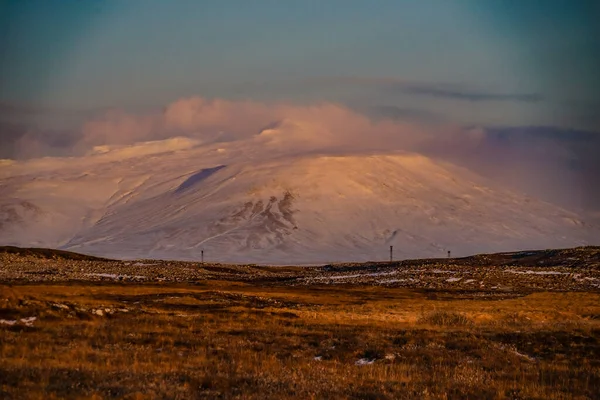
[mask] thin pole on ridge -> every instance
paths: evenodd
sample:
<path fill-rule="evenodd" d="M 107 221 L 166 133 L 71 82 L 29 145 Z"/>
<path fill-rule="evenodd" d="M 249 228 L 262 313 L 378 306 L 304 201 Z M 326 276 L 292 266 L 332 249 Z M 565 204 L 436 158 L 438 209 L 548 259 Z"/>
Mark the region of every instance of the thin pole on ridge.
<path fill-rule="evenodd" d="M 393 262 L 393 246 L 390 246 L 390 262 Z"/>

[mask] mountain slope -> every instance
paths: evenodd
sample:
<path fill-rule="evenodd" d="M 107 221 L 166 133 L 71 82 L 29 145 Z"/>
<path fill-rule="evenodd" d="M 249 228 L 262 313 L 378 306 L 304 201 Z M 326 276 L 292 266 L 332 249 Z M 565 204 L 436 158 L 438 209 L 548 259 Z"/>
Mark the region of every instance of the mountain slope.
<path fill-rule="evenodd" d="M 0 244 L 47 246 L 110 257 L 135 258 L 197 259 L 204 250 L 206 259 L 231 262 L 300 263 L 385 259 L 392 244 L 397 258 L 432 257 L 444 256 L 449 249 L 457 256 L 475 253 L 531 248 L 564 247 L 586 244 L 596 231 L 578 220 L 577 216 L 555 206 L 528 198 L 493 185 L 470 171 L 414 154 L 322 154 L 276 149 L 268 151 L 269 141 L 259 145 L 221 144 L 202 146 L 191 142 L 186 146 L 179 141 L 173 150 L 168 143 L 147 147 L 115 157 L 110 151 L 81 159 L 61 160 L 42 160 L 8 167 L 2 186 Z"/>

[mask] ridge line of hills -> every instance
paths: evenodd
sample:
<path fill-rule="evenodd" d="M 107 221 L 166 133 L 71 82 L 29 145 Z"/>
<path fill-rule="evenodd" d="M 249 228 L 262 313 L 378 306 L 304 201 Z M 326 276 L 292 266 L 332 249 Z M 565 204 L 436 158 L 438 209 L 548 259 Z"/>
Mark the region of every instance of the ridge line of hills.
<path fill-rule="evenodd" d="M 573 248 L 534 250 L 508 252 L 476 254 L 464 257 L 450 258 L 430 258 L 389 261 L 374 261 L 350 263 L 336 263 L 330 264 L 324 263 L 318 266 L 326 270 L 339 272 L 365 269 L 369 267 L 413 265 L 418 264 L 424 265 L 433 264 L 438 264 L 446 260 L 448 264 L 459 265 L 477 264 L 479 266 L 502 266 L 513 265 L 542 266 L 546 267 L 560 265 L 568 261 L 589 261 L 600 262 L 600 246 L 583 246 Z M 49 259 L 87 261 L 122 261 L 68 251 L 48 248 L 28 248 L 13 246 L 0 246 L 0 253 L 6 253 L 26 257 L 33 257 L 41 259 Z M 204 262 L 208 265 L 236 265 L 235 263 Z M 185 263 L 200 263 L 200 261 L 175 261 Z M 153 260 L 157 261 L 172 261 L 170 260 Z M 249 264 L 253 266 L 261 266 L 256 264 Z M 280 265 L 283 267 L 292 265 Z"/>

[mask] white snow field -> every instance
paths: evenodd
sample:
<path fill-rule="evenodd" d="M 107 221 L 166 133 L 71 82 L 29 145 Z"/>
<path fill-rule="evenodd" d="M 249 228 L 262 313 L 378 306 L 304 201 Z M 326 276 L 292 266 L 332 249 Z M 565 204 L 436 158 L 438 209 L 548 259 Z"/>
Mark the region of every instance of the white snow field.
<path fill-rule="evenodd" d="M 573 213 L 495 185 L 470 171 L 417 154 L 396 152 L 363 153 L 302 151 L 302 146 L 281 146 L 276 130 L 268 130 L 251 139 L 234 142 L 205 144 L 187 138 L 177 138 L 118 148 L 105 146 L 84 157 L 48 158 L 0 163 L 0 245 L 52 247 L 108 257 L 198 260 L 203 249 L 205 261 L 281 264 L 302 264 L 344 261 L 386 260 L 389 256 L 389 246 L 394 245 L 394 258 L 444 257 L 449 249 L 454 257 L 483 252 L 578 246 L 599 235 L 598 229 L 585 224 Z"/>

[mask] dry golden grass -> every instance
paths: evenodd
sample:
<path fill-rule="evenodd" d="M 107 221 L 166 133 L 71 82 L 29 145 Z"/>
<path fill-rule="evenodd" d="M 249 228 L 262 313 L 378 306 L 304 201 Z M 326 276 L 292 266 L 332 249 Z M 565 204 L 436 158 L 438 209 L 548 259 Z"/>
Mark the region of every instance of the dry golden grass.
<path fill-rule="evenodd" d="M 157 399 L 178 398 L 246 398 L 467 399 L 586 399 L 600 397 L 600 295 L 596 293 L 539 293 L 501 300 L 457 299 L 450 293 L 432 293 L 405 289 L 333 286 L 307 288 L 258 286 L 241 283 L 212 281 L 197 285 L 30 285 L 0 286 L 0 319 L 9 320 L 37 316 L 31 328 L 20 323 L 0 326 L 0 398 L 12 399 L 91 398 Z M 104 310 L 101 317 L 91 312 L 98 309 Z"/>

